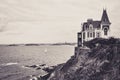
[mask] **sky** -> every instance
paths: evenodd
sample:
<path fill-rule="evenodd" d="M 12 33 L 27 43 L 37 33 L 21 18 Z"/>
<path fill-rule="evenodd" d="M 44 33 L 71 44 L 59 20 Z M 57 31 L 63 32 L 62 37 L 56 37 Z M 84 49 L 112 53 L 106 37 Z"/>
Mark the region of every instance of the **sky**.
<path fill-rule="evenodd" d="M 120 0 L 0 0 L 0 44 L 11 44 L 30 43 L 48 43 L 67 42 L 77 42 L 77 31 L 78 33 L 81 29 L 81 23 L 85 22 L 88 18 L 93 18 L 93 20 L 100 20 L 102 15 L 103 8 L 107 9 L 107 12 L 110 20 L 112 24 L 111 25 L 111 36 L 118 37 L 119 37 L 120 33 L 120 26 L 119 28 L 120 22 L 120 17 L 119 19 L 120 13 Z"/>

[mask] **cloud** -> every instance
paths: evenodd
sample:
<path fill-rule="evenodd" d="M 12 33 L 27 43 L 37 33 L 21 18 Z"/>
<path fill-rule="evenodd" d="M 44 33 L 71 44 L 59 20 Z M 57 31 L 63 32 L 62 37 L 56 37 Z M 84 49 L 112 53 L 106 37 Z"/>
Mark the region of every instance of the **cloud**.
<path fill-rule="evenodd" d="M 114 36 L 118 36 L 115 34 L 117 33 L 119 33 L 119 29 L 120 19 L 119 20 L 120 13 L 120 9 L 119 11 L 120 5 L 119 6 L 120 2 L 119 0 L 75 0 L 0 0 L 0 16 L 3 20 L 5 16 L 6 23 L 7 21 L 8 23 L 3 29 L 2 25 L 0 25 L 0 29 L 3 31 L 0 34 L 0 43 L 18 43 L 37 42 L 61 42 L 68 41 L 73 42 L 77 41 L 76 36 L 76 34 L 79 30 L 80 32 L 81 26 L 80 28 L 81 23 L 87 20 L 87 18 L 92 18 L 95 20 L 100 20 L 101 18 L 103 8 L 106 7 L 108 12 L 108 14 L 112 23 L 111 28 L 112 28 L 112 32 Z M 115 30 L 117 32 L 115 33 L 114 32 Z M 8 40 L 9 38 L 9 42 Z"/>

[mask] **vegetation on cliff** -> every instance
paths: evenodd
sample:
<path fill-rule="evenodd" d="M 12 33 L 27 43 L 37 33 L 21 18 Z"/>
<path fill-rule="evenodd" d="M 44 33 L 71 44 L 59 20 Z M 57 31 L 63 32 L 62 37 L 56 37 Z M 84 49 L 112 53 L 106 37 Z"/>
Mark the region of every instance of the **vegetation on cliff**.
<path fill-rule="evenodd" d="M 85 43 L 84 45 L 87 45 L 85 46 L 90 47 L 90 50 L 86 49 L 82 49 L 82 47 L 80 51 L 79 50 L 79 55 L 75 56 L 75 55 L 71 57 L 71 59 L 69 60 L 63 65 L 58 66 L 51 74 L 48 80 L 120 80 L 120 39 L 111 38 L 109 39 L 95 39 L 91 41 Z"/>

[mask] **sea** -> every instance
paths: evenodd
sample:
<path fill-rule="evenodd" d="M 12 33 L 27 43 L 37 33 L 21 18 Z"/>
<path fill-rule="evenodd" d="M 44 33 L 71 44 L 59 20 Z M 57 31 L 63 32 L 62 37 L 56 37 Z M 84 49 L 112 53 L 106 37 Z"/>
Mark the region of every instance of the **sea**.
<path fill-rule="evenodd" d="M 25 46 L 21 45 L 17 46 L 11 46 L 1 45 L 0 48 L 0 80 L 30 80 L 31 76 L 40 76 L 45 74 L 45 71 L 41 70 L 42 69 L 37 70 L 34 68 L 27 67 L 25 66 L 40 65 L 45 64 L 47 66 L 54 66 L 58 64 L 64 63 L 68 60 L 69 60 L 72 55 L 74 55 L 74 47 L 76 46 L 68 45 L 46 45 L 32 46 L 34 45 L 30 46 Z"/>

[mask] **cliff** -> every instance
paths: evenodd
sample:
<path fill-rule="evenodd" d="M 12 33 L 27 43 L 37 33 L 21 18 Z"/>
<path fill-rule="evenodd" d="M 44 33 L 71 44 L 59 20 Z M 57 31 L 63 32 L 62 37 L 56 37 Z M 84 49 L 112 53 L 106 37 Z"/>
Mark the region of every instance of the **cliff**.
<path fill-rule="evenodd" d="M 118 39 L 111 38 L 109 39 L 95 39 L 91 41 L 85 43 L 84 45 L 85 45 L 90 48 L 82 47 L 76 48 L 80 50 L 65 63 L 65 64 L 57 66 L 56 68 L 51 74 L 48 80 L 120 80 L 120 40 Z"/>

